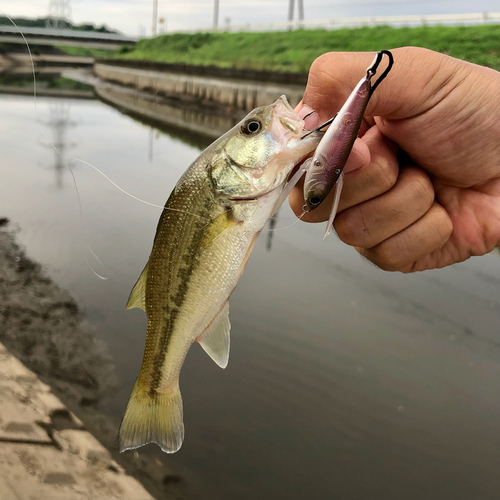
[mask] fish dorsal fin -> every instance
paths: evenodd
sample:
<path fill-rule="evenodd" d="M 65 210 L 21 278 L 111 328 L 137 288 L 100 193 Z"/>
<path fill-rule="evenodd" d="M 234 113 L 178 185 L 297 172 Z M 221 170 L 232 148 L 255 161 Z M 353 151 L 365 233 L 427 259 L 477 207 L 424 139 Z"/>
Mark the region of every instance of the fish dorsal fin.
<path fill-rule="evenodd" d="M 227 301 L 219 313 L 216 316 L 208 327 L 198 339 L 201 346 L 214 361 L 219 366 L 222 368 L 226 367 L 228 363 L 230 344 L 230 332 L 229 309 L 229 305 Z"/>
<path fill-rule="evenodd" d="M 148 262 L 142 272 L 139 278 L 133 288 L 130 294 L 126 307 L 127 309 L 136 308 L 142 308 L 145 312 L 145 292 L 147 277 L 148 268 L 149 262 Z"/>

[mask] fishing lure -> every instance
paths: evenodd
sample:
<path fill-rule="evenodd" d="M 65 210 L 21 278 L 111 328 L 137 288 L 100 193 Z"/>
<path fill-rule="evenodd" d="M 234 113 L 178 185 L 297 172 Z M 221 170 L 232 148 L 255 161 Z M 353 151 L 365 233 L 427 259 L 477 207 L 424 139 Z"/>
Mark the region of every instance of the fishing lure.
<path fill-rule="evenodd" d="M 384 50 L 378 52 L 372 64 L 367 68 L 366 73 L 354 89 L 340 110 L 335 116 L 312 131 L 318 131 L 330 125 L 317 148 L 312 158 L 308 159 L 301 167 L 301 172 L 305 172 L 304 191 L 305 204 L 303 210 L 307 212 L 314 210 L 323 202 L 333 188 L 334 190 L 334 199 L 324 238 L 330 233 L 337 209 L 343 185 L 343 170 L 353 146 L 355 140 L 358 135 L 363 117 L 370 98 L 378 86 L 391 70 L 393 65 L 393 57 L 390 51 Z M 372 85 L 371 80 L 376 73 L 384 54 L 389 58 L 389 65 L 376 82 Z"/>

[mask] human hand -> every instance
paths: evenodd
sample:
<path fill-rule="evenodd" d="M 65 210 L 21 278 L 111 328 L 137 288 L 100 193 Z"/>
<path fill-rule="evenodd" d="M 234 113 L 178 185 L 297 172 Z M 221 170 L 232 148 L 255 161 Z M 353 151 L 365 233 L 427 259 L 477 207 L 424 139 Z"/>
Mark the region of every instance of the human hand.
<path fill-rule="evenodd" d="M 395 61 L 393 69 L 374 93 L 368 105 L 360 133 L 344 170 L 345 182 L 334 227 L 340 239 L 356 248 L 361 254 L 384 270 L 408 272 L 444 267 L 491 251 L 500 240 L 500 74 L 493 70 L 461 61 L 426 49 L 408 47 L 391 50 Z M 312 65 L 304 98 L 297 108 L 301 117 L 312 111 L 317 111 L 306 119 L 306 128 L 311 129 L 329 119 L 338 111 L 373 59 L 373 53 L 328 53 L 319 57 Z M 330 195 L 318 208 L 304 215 L 302 221 L 320 222 L 328 219 L 332 201 Z M 290 205 L 297 215 L 301 214 L 304 200 L 301 182 L 290 194 Z"/>

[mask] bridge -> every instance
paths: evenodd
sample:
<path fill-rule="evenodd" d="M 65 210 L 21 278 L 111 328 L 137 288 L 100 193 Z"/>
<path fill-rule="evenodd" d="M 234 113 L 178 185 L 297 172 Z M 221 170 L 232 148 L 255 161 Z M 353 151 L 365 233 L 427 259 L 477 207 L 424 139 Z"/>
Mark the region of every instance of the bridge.
<path fill-rule="evenodd" d="M 99 49 L 108 49 L 115 50 L 124 45 L 134 45 L 137 39 L 119 34 L 95 32 L 80 31 L 65 29 L 36 28 L 26 27 L 19 27 L 21 31 L 30 45 L 42 45 L 72 47 L 79 47 Z M 19 44 L 25 43 L 18 30 L 15 26 L 0 26 L 0 43 Z"/>

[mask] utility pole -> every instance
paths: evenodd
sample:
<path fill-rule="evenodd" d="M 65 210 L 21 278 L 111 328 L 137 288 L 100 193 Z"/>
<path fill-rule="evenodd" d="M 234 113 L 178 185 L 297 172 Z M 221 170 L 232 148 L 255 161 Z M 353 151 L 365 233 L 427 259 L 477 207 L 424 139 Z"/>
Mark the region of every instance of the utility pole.
<path fill-rule="evenodd" d="M 158 4 L 158 0 L 153 0 L 153 12 L 152 31 L 152 36 L 155 37 L 157 33 L 157 22 Z"/>
<path fill-rule="evenodd" d="M 298 6 L 298 17 L 299 25 L 304 19 L 304 15 L 303 0 L 297 0 Z M 289 22 L 292 23 L 294 19 L 294 10 L 295 0 L 289 0 L 288 19 Z M 289 29 L 292 29 L 292 26 L 290 25 Z"/>
<path fill-rule="evenodd" d="M 214 0 L 214 10 L 213 25 L 213 29 L 216 30 L 218 26 L 219 10 L 219 0 Z"/>

